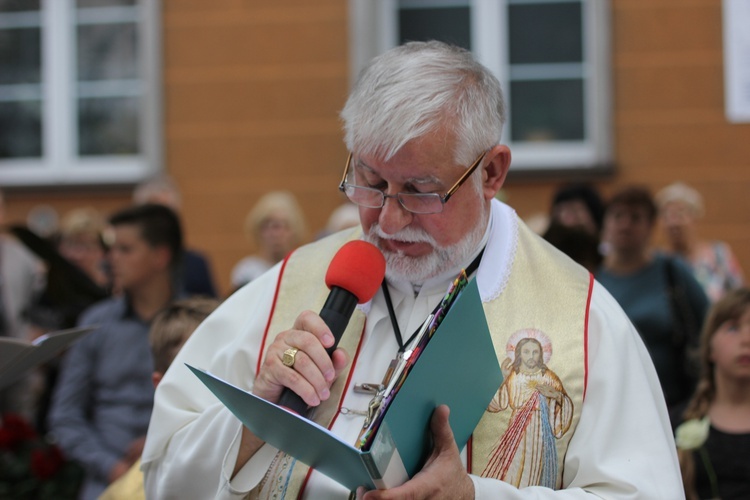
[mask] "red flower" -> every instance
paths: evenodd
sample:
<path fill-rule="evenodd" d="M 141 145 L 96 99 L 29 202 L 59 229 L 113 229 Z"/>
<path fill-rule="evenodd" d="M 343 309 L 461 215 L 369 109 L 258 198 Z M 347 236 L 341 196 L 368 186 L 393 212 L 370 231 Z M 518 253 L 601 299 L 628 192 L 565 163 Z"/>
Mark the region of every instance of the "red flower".
<path fill-rule="evenodd" d="M 37 435 L 33 427 L 27 423 L 24 418 L 16 414 L 11 413 L 7 413 L 2 416 L 2 426 L 0 426 L 0 449 L 10 449 L 14 448 L 19 444 L 25 441 L 36 439 Z"/>
<path fill-rule="evenodd" d="M 60 449 L 42 437 L 19 415 L 2 415 L 0 419 L 0 495 L 1 499 L 12 498 L 75 498 L 83 476 L 83 470 L 77 464 L 65 460 Z"/>
<path fill-rule="evenodd" d="M 14 447 L 14 437 L 11 431 L 0 426 L 0 450 L 5 449 L 10 449 Z"/>
<path fill-rule="evenodd" d="M 41 480 L 44 480 L 54 476 L 60 469 L 64 461 L 62 454 L 57 446 L 51 446 L 47 448 L 31 450 L 31 470 L 34 475 Z"/>

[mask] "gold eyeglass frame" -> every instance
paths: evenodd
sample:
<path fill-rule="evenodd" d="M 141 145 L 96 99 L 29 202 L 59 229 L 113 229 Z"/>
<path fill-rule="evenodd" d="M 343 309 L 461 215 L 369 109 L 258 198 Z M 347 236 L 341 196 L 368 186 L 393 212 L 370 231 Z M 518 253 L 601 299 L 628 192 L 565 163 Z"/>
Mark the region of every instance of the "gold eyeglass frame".
<path fill-rule="evenodd" d="M 464 183 L 469 177 L 481 164 L 489 149 L 481 153 L 477 158 L 455 183 L 445 194 L 441 195 L 437 193 L 421 193 L 425 195 L 436 195 L 441 202 L 441 206 L 444 206 L 447 202 Z M 401 192 L 389 195 L 377 189 L 364 186 L 359 186 L 355 184 L 347 184 L 346 179 L 350 169 L 353 153 L 349 152 L 341 182 L 337 188 L 346 195 L 345 189 L 347 185 L 351 186 L 381 192 L 383 201 L 380 207 L 367 207 L 370 208 L 382 208 L 388 198 L 394 198 L 398 200 L 400 205 L 406 210 L 410 212 L 412 211 L 404 206 L 399 197 L 400 195 L 417 194 L 415 193 L 405 193 Z M 442 213 L 442 209 L 438 212 L 429 212 L 426 214 L 438 213 Z"/>

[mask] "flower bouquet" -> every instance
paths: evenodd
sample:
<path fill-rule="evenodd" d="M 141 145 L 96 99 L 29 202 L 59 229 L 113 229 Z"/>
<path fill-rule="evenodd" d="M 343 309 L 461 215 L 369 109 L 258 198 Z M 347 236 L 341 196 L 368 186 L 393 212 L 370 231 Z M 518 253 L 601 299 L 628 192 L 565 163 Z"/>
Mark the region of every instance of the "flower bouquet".
<path fill-rule="evenodd" d="M 38 499 L 75 499 L 83 476 L 83 471 L 78 465 L 65 459 L 58 446 L 38 434 L 35 430 L 23 417 L 12 413 L 2 414 L 0 425 L 0 500 L 11 499 L 15 500 Z"/>

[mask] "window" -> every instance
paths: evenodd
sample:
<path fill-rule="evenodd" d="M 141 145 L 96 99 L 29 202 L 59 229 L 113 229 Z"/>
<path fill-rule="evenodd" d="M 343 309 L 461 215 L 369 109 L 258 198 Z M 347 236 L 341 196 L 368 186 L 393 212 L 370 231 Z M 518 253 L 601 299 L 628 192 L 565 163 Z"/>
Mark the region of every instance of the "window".
<path fill-rule="evenodd" d="M 156 0 L 0 0 L 0 105 L 0 186 L 15 186 L 130 183 L 139 181 L 156 170 L 160 159 L 157 29 L 159 12 Z"/>
<path fill-rule="evenodd" d="M 462 46 L 474 52 L 477 58 L 497 75 L 503 87 L 508 108 L 508 116 L 503 141 L 511 147 L 513 155 L 513 171 L 536 172 L 558 172 L 564 170 L 591 171 L 609 168 L 611 161 L 611 134 L 609 66 L 609 2 L 605 0 L 383 0 L 376 2 L 365 0 L 351 0 L 352 65 L 354 76 L 375 55 L 406 41 L 436 39 Z"/>

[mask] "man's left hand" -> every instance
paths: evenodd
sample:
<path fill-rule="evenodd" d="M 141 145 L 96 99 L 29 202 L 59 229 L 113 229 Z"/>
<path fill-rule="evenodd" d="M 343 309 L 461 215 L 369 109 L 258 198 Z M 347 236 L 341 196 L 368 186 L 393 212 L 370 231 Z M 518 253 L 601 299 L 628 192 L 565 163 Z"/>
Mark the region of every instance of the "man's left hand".
<path fill-rule="evenodd" d="M 474 486 L 462 462 L 448 419 L 450 410 L 447 406 L 441 405 L 435 409 L 431 419 L 431 429 L 434 440 L 434 446 L 431 454 L 422 470 L 411 479 L 400 486 L 386 490 L 375 490 L 366 492 L 361 487 L 357 492 L 357 497 L 366 500 L 417 499 L 443 499 L 458 500 L 474 498 Z"/>

